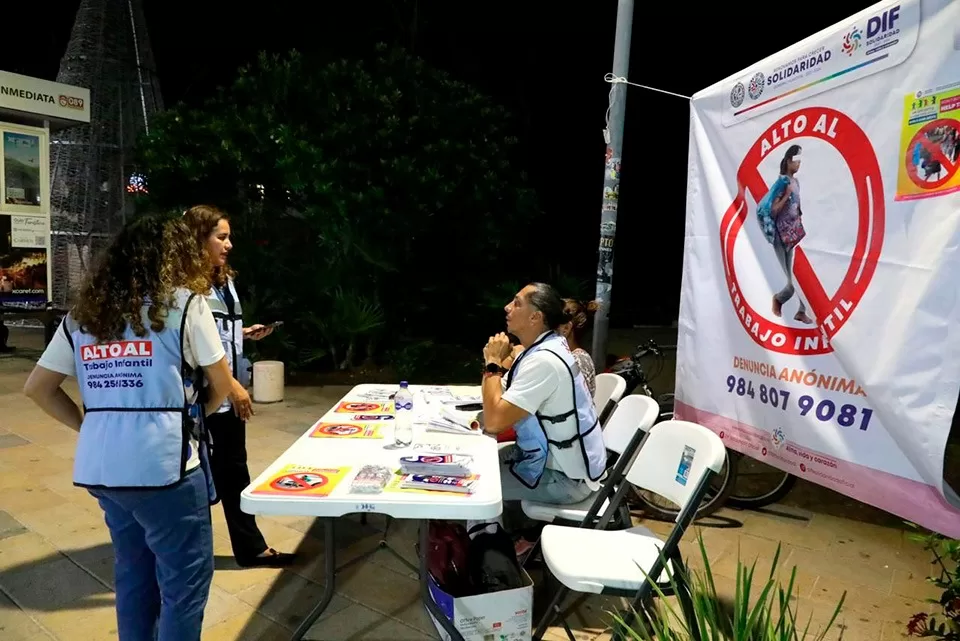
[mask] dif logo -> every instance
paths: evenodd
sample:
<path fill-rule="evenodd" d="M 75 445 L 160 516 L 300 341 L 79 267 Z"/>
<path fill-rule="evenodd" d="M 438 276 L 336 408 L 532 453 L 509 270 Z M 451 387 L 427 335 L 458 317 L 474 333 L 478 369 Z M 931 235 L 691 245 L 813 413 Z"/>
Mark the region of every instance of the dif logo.
<path fill-rule="evenodd" d="M 899 18 L 900 5 L 887 10 L 879 15 L 870 18 L 867 23 L 866 36 L 868 40 L 875 37 L 886 33 L 894 29 L 895 25 Z"/>

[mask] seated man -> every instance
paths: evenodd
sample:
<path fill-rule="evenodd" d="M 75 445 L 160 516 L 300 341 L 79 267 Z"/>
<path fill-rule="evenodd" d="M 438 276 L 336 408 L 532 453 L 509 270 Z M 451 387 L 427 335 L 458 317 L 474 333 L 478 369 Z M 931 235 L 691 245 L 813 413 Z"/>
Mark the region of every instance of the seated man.
<path fill-rule="evenodd" d="M 506 374 L 506 385 L 501 387 L 502 364 L 511 354 L 512 349 L 507 336 L 502 333 L 491 338 L 484 349 L 485 369 L 482 390 L 484 431 L 494 435 L 514 425 L 516 432 L 516 443 L 500 450 L 502 495 L 505 502 L 527 499 L 556 504 L 572 504 L 583 500 L 600 487 L 598 481 L 604 473 L 607 455 L 595 408 L 583 377 L 564 339 L 553 330 L 564 322 L 563 301 L 550 285 L 535 283 L 523 288 L 506 307 L 507 330 L 519 339 L 524 349 Z"/>

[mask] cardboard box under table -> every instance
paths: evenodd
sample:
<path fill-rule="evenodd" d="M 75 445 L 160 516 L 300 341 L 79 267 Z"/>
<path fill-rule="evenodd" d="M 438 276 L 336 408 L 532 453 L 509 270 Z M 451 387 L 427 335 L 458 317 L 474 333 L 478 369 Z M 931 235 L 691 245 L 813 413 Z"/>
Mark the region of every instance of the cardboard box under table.
<path fill-rule="evenodd" d="M 429 591 L 434 602 L 462 636 L 465 641 L 527 641 L 531 640 L 533 597 L 533 582 L 524 570 L 523 574 L 524 586 L 520 588 L 470 596 L 456 598 L 448 594 L 430 577 Z M 443 641 L 450 641 L 450 636 L 431 611 L 431 617 Z"/>

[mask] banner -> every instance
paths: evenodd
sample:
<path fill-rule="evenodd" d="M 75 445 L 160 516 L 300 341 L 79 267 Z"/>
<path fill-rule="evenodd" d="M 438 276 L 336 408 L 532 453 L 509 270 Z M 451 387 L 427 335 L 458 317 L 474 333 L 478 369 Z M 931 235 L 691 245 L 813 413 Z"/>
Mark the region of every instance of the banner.
<path fill-rule="evenodd" d="M 679 325 L 676 417 L 704 424 L 720 434 L 728 447 L 952 537 L 960 537 L 960 500 L 943 480 L 944 452 L 960 390 L 960 313 L 956 276 L 960 271 L 960 185 L 958 151 L 960 128 L 960 1 L 914 0 L 879 4 L 695 95 L 692 99 L 684 263 Z"/>

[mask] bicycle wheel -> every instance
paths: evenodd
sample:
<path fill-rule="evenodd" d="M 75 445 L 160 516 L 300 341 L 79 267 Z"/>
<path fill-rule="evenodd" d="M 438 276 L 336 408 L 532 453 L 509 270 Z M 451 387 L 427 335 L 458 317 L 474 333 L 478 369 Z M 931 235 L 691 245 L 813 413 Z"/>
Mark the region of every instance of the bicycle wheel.
<path fill-rule="evenodd" d="M 779 469 L 747 456 L 738 455 L 736 464 L 737 470 L 736 482 L 727 499 L 727 505 L 742 509 L 756 509 L 770 505 L 780 501 L 790 492 L 796 483 L 797 477 Z"/>
<path fill-rule="evenodd" d="M 670 420 L 674 418 L 674 393 L 668 393 L 666 394 L 662 394 L 658 397 L 656 399 L 660 408 L 660 412 L 659 416 L 660 420 Z"/>
<path fill-rule="evenodd" d="M 713 476 L 710 486 L 694 518 L 703 518 L 712 514 L 725 505 L 727 498 L 736 483 L 737 471 L 737 466 L 732 453 L 728 449 L 728 456 L 720 473 Z M 654 493 L 633 486 L 632 502 L 644 512 L 649 517 L 657 520 L 674 521 L 679 513 L 679 506 L 665 498 Z"/>

